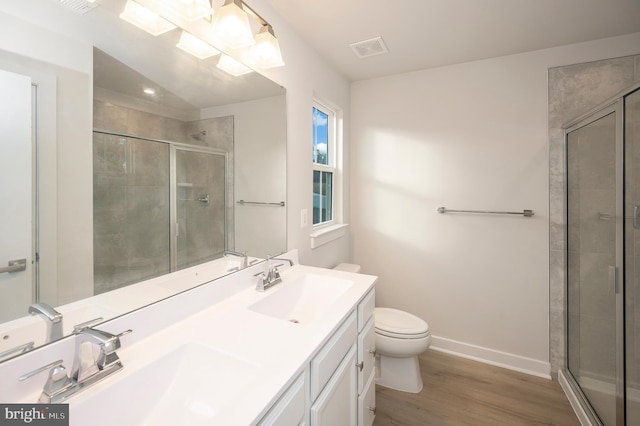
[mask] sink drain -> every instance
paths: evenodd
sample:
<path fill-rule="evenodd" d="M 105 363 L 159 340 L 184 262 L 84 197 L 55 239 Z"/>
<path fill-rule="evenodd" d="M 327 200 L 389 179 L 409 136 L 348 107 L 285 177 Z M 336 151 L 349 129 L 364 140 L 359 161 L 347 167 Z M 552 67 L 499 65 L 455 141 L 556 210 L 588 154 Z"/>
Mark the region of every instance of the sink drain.
<path fill-rule="evenodd" d="M 299 321 L 295 319 L 290 319 L 289 322 L 296 323 L 296 324 L 300 322 Z"/>

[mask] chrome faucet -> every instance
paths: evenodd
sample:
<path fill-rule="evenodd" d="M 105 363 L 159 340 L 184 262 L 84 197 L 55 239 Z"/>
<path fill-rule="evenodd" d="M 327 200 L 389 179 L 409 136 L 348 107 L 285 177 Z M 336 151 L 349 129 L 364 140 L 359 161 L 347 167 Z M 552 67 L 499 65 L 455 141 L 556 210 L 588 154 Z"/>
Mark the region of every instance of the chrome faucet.
<path fill-rule="evenodd" d="M 19 377 L 19 381 L 25 380 L 43 371 L 49 371 L 49 375 L 39 399 L 39 403 L 60 403 L 123 368 L 122 364 L 115 351 L 121 347 L 120 337 L 131 332 L 131 329 L 117 335 L 91 328 L 81 329 L 76 335 L 75 350 L 75 357 L 71 374 L 67 374 L 63 361 L 59 360 Z M 86 353 L 82 346 L 86 342 L 99 346 L 99 354 L 97 358 L 93 357 L 93 347 L 86 348 Z M 85 357 L 91 357 L 91 364 L 84 363 Z"/>
<path fill-rule="evenodd" d="M 277 258 L 268 256 L 265 263 L 265 271 L 258 274 L 257 273 L 258 279 L 256 286 L 256 291 L 263 292 L 269 288 L 281 282 L 282 281 L 278 267 L 283 266 L 283 263 L 276 265 L 273 264 L 273 261 L 284 261 L 289 262 L 289 266 L 293 266 L 293 261 L 289 259 L 283 258 Z"/>
<path fill-rule="evenodd" d="M 71 379 L 79 383 L 91 378 L 94 375 L 103 372 L 105 376 L 114 372 L 122 368 L 122 364 L 116 352 L 121 346 L 119 338 L 123 335 L 130 333 L 131 329 L 117 335 L 91 328 L 86 328 L 80 330 L 77 334 L 75 348 L 75 355 L 73 367 L 71 373 Z M 97 358 L 93 358 L 93 348 L 86 348 L 86 352 L 94 359 L 90 367 L 83 364 L 85 352 L 83 349 L 83 344 L 88 342 L 99 347 L 99 354 Z M 96 367 L 98 371 L 96 374 Z"/>
<path fill-rule="evenodd" d="M 28 311 L 29 315 L 36 315 L 40 316 L 45 320 L 47 327 L 47 333 L 46 342 L 50 342 L 59 339 L 63 337 L 63 315 L 46 303 L 37 303 L 29 306 Z"/>
<path fill-rule="evenodd" d="M 247 267 L 248 257 L 247 258 L 247 253 L 246 251 L 242 252 L 238 252 L 230 250 L 225 250 L 223 253 L 224 257 L 229 255 L 237 257 L 241 258 L 240 259 L 240 265 L 237 269 L 243 269 Z"/>

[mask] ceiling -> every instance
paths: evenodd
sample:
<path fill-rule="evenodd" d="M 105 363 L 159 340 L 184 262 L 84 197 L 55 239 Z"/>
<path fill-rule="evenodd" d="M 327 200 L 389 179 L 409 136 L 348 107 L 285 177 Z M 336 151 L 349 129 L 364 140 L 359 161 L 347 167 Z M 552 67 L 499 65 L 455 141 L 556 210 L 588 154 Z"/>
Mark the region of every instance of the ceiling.
<path fill-rule="evenodd" d="M 354 81 L 548 48 L 563 45 L 640 32 L 640 0 L 371 0 L 331 0 L 315 1 L 293 0 L 267 0 L 304 40 L 349 80 Z M 373 38 L 382 36 L 389 53 L 358 59 L 348 44 Z"/>

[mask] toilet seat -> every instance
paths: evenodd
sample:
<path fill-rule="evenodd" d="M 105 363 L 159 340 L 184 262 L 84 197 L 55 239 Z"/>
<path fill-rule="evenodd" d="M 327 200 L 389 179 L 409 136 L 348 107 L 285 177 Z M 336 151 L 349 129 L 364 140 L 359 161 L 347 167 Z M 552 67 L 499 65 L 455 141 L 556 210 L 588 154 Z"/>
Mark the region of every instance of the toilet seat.
<path fill-rule="evenodd" d="M 375 332 L 384 336 L 401 339 L 420 339 L 430 336 L 429 326 L 427 322 L 416 316 L 400 310 L 389 308 L 376 307 L 374 310 L 375 316 Z"/>

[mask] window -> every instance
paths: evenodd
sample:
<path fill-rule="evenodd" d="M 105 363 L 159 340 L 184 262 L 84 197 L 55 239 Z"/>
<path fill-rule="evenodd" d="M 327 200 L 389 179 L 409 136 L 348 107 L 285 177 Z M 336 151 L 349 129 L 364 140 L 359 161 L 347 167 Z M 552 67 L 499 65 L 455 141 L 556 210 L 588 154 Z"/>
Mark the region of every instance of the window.
<path fill-rule="evenodd" d="M 336 174 L 336 156 L 335 113 L 330 109 L 318 103 L 314 103 L 312 121 L 313 119 L 313 225 L 326 224 L 334 221 L 334 185 Z"/>

